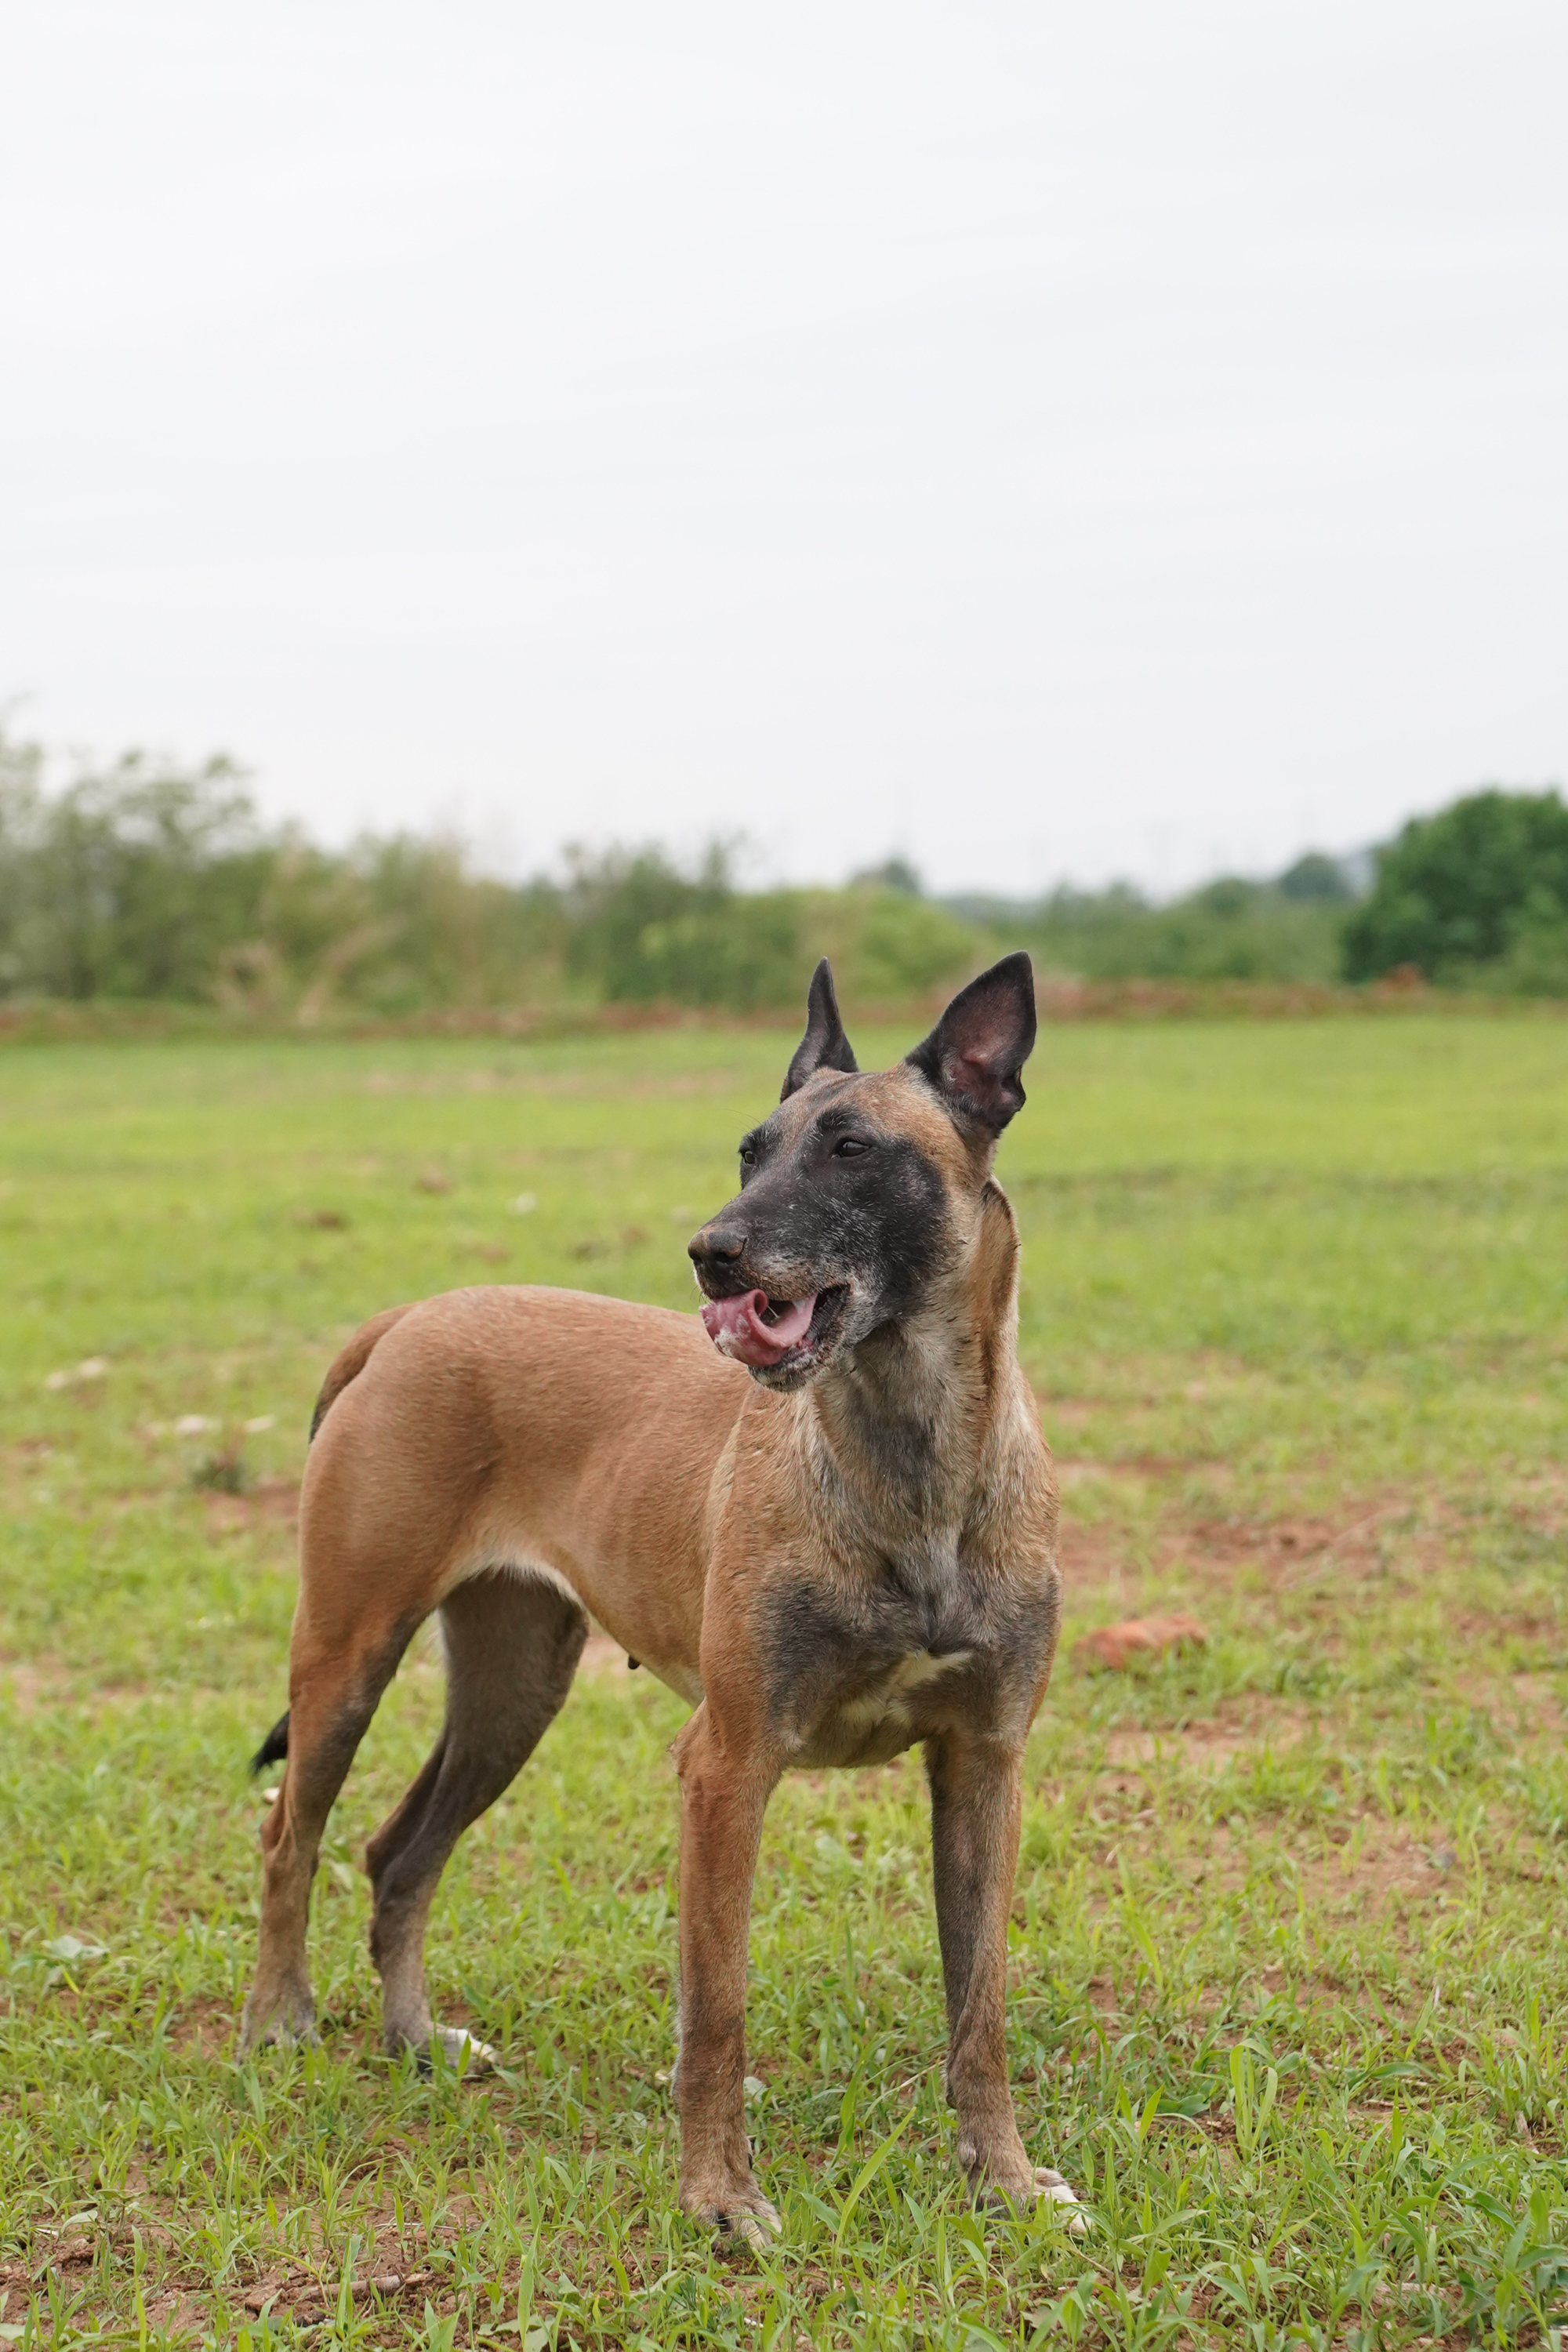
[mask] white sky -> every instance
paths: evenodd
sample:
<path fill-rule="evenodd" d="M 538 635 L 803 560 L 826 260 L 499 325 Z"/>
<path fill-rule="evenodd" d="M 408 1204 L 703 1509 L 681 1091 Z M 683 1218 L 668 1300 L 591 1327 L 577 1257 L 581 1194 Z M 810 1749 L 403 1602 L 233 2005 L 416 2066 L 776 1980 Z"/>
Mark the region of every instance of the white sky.
<path fill-rule="evenodd" d="M 409 0 L 57 0 L 8 11 L 0 61 L 0 697 L 26 696 L 13 722 L 53 742 L 233 751 L 255 768 L 262 804 L 337 839 L 361 825 L 456 824 L 510 869 L 545 861 L 563 840 L 749 835 L 763 872 L 827 878 L 899 848 L 940 885 L 1022 890 L 1125 874 L 1169 889 L 1224 864 L 1268 870 L 1309 843 L 1353 846 L 1476 782 L 1568 779 L 1568 17 L 1559 0 L 1109 0 L 1102 5 L 796 0 L 789 8 Z"/>

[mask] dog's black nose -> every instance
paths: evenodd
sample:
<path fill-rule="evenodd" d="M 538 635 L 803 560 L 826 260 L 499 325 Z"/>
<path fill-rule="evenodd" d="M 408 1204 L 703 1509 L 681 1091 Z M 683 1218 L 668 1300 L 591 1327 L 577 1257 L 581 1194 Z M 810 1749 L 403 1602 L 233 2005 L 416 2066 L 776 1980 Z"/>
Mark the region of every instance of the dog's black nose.
<path fill-rule="evenodd" d="M 697 1267 L 721 1267 L 734 1265 L 742 1255 L 746 1245 L 747 1234 L 742 1229 L 716 1222 L 700 1230 L 689 1244 L 689 1255 Z"/>

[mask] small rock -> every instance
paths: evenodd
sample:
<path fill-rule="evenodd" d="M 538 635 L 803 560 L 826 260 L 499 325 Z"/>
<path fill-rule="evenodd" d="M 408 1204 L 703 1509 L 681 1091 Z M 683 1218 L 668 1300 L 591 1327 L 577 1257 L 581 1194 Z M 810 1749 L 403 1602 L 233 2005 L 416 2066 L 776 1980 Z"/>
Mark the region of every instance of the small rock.
<path fill-rule="evenodd" d="M 256 1435 L 267 1433 L 276 1427 L 276 1415 L 265 1412 L 248 1419 L 242 1424 L 245 1434 Z"/>
<path fill-rule="evenodd" d="M 177 1417 L 173 1425 L 174 1434 L 183 1437 L 197 1436 L 216 1431 L 221 1424 L 216 1418 L 197 1413 L 190 1413 Z"/>
<path fill-rule="evenodd" d="M 110 1368 L 110 1360 L 102 1357 L 91 1357 L 68 1369 L 55 1371 L 47 1376 L 44 1384 L 47 1390 L 58 1392 L 78 1385 L 103 1380 Z"/>
<path fill-rule="evenodd" d="M 530 1192 L 523 1192 L 515 1196 L 510 1203 L 510 1213 L 519 1216 L 525 1216 L 533 1213 L 538 1206 L 536 1195 Z"/>
<path fill-rule="evenodd" d="M 416 1179 L 416 1188 L 427 1194 L 443 1195 L 450 1192 L 452 1189 L 452 1179 L 439 1167 L 430 1166 L 423 1170 Z"/>
<path fill-rule="evenodd" d="M 1124 1621 L 1093 1632 L 1077 1644 L 1073 1655 L 1081 1669 L 1126 1670 L 1135 1658 L 1152 1658 L 1188 1645 L 1203 1646 L 1208 1641 L 1205 1628 L 1193 1617 L 1180 1613 Z"/>

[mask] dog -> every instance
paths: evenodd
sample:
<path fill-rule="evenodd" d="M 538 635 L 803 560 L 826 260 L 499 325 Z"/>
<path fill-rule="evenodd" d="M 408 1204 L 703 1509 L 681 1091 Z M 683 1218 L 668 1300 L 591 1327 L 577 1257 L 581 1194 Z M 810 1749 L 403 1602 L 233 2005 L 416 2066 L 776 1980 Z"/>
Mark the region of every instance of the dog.
<path fill-rule="evenodd" d="M 810 985 L 807 1024 L 774 1110 L 741 1140 L 741 1191 L 690 1241 L 701 1317 L 544 1287 L 476 1286 L 385 1311 L 363 1327 L 331 1367 L 318 1402 L 301 1494 L 301 1583 L 291 1640 L 289 1710 L 254 1760 L 288 1766 L 261 1832 L 265 1876 L 257 1970 L 243 2016 L 241 2047 L 311 2034 L 315 2014 L 305 1955 L 309 1895 L 327 1816 L 382 1694 L 421 1622 L 438 1616 L 448 1673 L 445 1726 L 426 1763 L 366 1850 L 386 2047 L 473 2065 L 495 2053 L 432 2020 L 423 1975 L 423 1935 L 438 1877 L 459 1836 L 508 1787 L 565 1699 L 592 1617 L 695 1710 L 673 1744 L 680 1791 L 679 2048 L 672 2091 L 680 2123 L 680 2206 L 715 2229 L 762 2245 L 782 2224 L 753 2175 L 742 2107 L 749 1903 L 765 1805 L 786 1768 L 875 1765 L 921 1743 L 931 1792 L 935 1901 L 949 2032 L 944 2079 L 962 2165 L 980 2200 L 1078 2201 L 1058 2172 L 1033 2165 L 1016 2126 L 1004 2044 L 1006 1929 L 1019 1843 L 1022 1752 L 1051 1671 L 1060 1615 L 1055 1476 L 1016 1352 L 1017 1226 L 991 1168 L 998 1137 L 1026 1099 L 1020 1076 L 1037 1033 L 1031 963 L 1016 952 L 972 981 L 900 1066 L 859 1073 L 824 961 Z"/>

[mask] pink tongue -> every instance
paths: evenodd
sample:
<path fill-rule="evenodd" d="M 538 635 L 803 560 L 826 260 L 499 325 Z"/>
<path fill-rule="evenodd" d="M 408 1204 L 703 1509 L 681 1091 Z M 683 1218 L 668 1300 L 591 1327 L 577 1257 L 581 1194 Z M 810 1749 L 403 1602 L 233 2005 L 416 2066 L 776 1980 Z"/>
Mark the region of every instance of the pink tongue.
<path fill-rule="evenodd" d="M 761 1320 L 767 1303 L 766 1294 L 757 1288 L 744 1296 L 704 1302 L 700 1311 L 706 1331 L 721 1352 L 751 1366 L 766 1367 L 774 1363 L 806 1335 L 816 1303 L 816 1293 L 787 1307 L 772 1324 Z"/>

